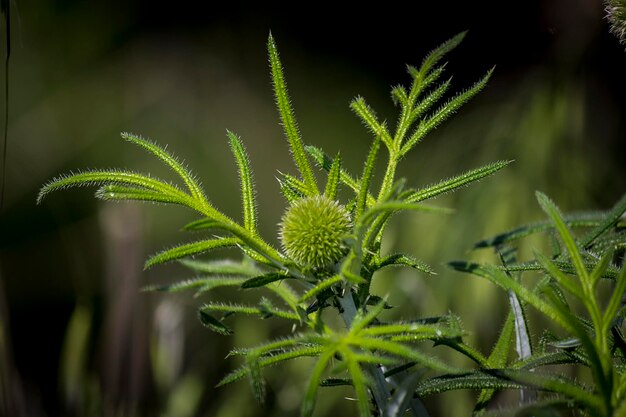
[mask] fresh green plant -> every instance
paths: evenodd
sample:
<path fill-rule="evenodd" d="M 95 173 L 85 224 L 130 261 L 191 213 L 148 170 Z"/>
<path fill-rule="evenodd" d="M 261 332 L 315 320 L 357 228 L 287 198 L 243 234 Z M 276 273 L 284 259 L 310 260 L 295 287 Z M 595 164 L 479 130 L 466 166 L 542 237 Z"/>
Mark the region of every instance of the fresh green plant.
<path fill-rule="evenodd" d="M 463 384 L 468 380 L 463 371 L 425 353 L 419 346 L 420 342 L 429 341 L 448 346 L 468 356 L 484 367 L 493 362 L 462 342 L 463 332 L 456 317 L 451 315 L 392 322 L 384 322 L 379 316 L 388 306 L 383 297 L 372 293 L 370 285 L 379 270 L 394 265 L 409 267 L 426 274 L 433 273 L 429 266 L 405 254 L 381 252 L 385 228 L 393 215 L 403 211 L 448 212 L 423 202 L 491 175 L 507 165 L 507 161 L 496 162 L 423 188 L 411 188 L 395 174 L 398 164 L 426 135 L 447 119 L 486 85 L 491 71 L 470 88 L 442 102 L 451 80 L 439 81 L 444 71 L 443 57 L 462 41 L 463 33 L 447 41 L 427 55 L 419 67 L 408 66 L 411 85 L 392 88 L 391 97 L 400 110 L 398 120 L 393 131 L 378 118 L 362 97 L 352 100 L 350 107 L 374 137 L 360 176 L 356 178 L 343 169 L 341 156 L 330 157 L 320 149 L 303 143 L 289 98 L 281 64 L 273 38 L 269 37 L 268 48 L 274 92 L 280 118 L 299 176 L 280 174 L 280 187 L 288 205 L 278 233 L 283 249 L 275 247 L 259 234 L 253 177 L 249 159 L 240 138 L 232 132 L 227 133 L 240 176 L 243 207 L 242 222 L 237 221 L 221 211 L 207 198 L 197 179 L 174 156 L 156 144 L 133 134 L 122 133 L 124 139 L 147 150 L 163 162 L 179 176 L 185 187 L 132 171 L 118 170 L 85 171 L 55 178 L 41 189 L 38 202 L 52 191 L 76 186 L 99 186 L 95 196 L 106 201 L 135 200 L 184 206 L 200 215 L 199 219 L 185 226 L 185 230 L 210 232 L 212 237 L 174 247 L 148 258 L 145 267 L 177 260 L 204 276 L 153 289 L 169 291 L 195 290 L 198 295 L 219 287 L 241 288 L 259 292 L 259 304 L 249 305 L 208 300 L 199 310 L 200 321 L 210 329 L 225 335 L 233 333 L 225 320 L 234 313 L 293 322 L 293 332 L 257 346 L 232 350 L 232 355 L 244 355 L 245 364 L 225 377 L 220 386 L 248 376 L 257 399 L 263 400 L 266 391 L 261 369 L 293 359 L 311 356 L 315 361 L 301 408 L 303 416 L 312 416 L 319 386 L 348 385 L 353 387 L 360 415 L 401 416 L 408 408 L 415 415 L 428 415 L 418 398 L 429 393 L 427 386 L 441 381 L 437 377 L 426 379 L 424 369 L 455 376 Z M 244 256 L 241 260 L 198 261 L 185 258 L 226 247 L 238 247 Z M 381 145 L 387 150 L 386 168 L 379 187 L 375 187 L 373 179 Z M 327 173 L 325 187 L 321 188 L 310 159 Z M 340 186 L 352 191 L 352 197 L 344 202 L 337 201 Z M 331 315 L 342 317 L 343 326 L 335 326 Z"/>
<path fill-rule="evenodd" d="M 549 221 L 527 225 L 476 243 L 475 248 L 493 247 L 500 256 L 503 265 L 497 266 L 455 261 L 450 265 L 458 270 L 486 278 L 507 291 L 511 309 L 500 338 L 487 362 L 481 365 L 482 369 L 462 377 L 455 376 L 453 385 L 441 378 L 439 385 L 429 381 L 428 390 L 457 389 L 461 386 L 484 387 L 475 411 L 483 410 L 487 400 L 493 396 L 494 389 L 521 388 L 526 395 L 520 406 L 510 410 L 510 415 L 553 415 L 558 409 L 573 409 L 586 416 L 621 416 L 626 414 L 626 340 L 623 334 L 625 308 L 623 296 L 626 289 L 626 268 L 623 257 L 626 246 L 626 223 L 622 217 L 626 209 L 626 195 L 607 213 L 580 213 L 564 216 L 549 198 L 538 192 L 537 198 Z M 516 249 L 508 246 L 520 238 L 545 231 L 552 239 L 553 252 L 549 257 L 537 251 L 532 261 L 516 262 Z M 528 320 L 525 311 L 528 305 L 534 308 L 560 329 L 547 331 L 537 343 L 531 340 Z M 574 378 L 558 374 L 549 366 L 566 364 L 589 369 L 591 385 L 585 385 Z M 540 277 L 534 284 L 522 280 L 522 274 L 538 270 Z M 509 349 L 517 349 L 517 359 L 509 361 Z M 572 228 L 582 229 L 584 233 L 574 234 Z M 609 291 L 604 280 L 613 284 Z M 545 394 L 540 395 L 528 390 L 536 390 Z"/>

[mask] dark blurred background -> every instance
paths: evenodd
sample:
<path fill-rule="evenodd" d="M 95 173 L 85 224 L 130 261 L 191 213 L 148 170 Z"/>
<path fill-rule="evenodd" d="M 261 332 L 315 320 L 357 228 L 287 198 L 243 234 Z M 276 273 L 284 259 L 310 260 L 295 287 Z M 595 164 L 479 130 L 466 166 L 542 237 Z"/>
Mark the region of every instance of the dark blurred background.
<path fill-rule="evenodd" d="M 281 330 L 272 323 L 238 319 L 234 337 L 218 336 L 203 328 L 194 315 L 201 301 L 190 296 L 140 292 L 143 286 L 192 276 L 183 266 L 172 265 L 141 271 L 145 256 L 189 238 L 179 228 L 193 216 L 181 209 L 134 204 L 102 204 L 87 189 L 56 193 L 37 206 L 34 201 L 40 186 L 59 173 L 97 167 L 126 167 L 168 178 L 168 170 L 119 138 L 120 130 L 148 136 L 181 156 L 202 180 L 212 201 L 225 212 L 239 213 L 238 178 L 225 136 L 226 128 L 240 134 L 248 149 L 257 180 L 261 230 L 273 243 L 284 206 L 275 177 L 277 171 L 294 172 L 273 104 L 265 46 L 270 29 L 277 41 L 304 140 L 334 153 L 341 150 L 346 167 L 357 174 L 372 139 L 347 107 L 352 97 L 362 94 L 384 119 L 395 120 L 396 111 L 389 97 L 390 86 L 409 83 L 404 64 L 418 64 L 429 50 L 460 31 L 470 30 L 465 42 L 447 58 L 456 91 L 466 88 L 496 64 L 489 87 L 420 145 L 401 165 L 401 173 L 416 187 L 495 160 L 512 159 L 516 162 L 494 177 L 437 202 L 458 209 L 454 216 L 404 215 L 393 220 L 387 242 L 435 266 L 436 278 L 398 270 L 375 281 L 379 295 L 388 294 L 399 318 L 457 312 L 475 343 L 486 352 L 495 340 L 506 305 L 505 297 L 488 283 L 450 272 L 443 264 L 452 259 L 489 256 L 468 251 L 472 243 L 492 233 L 543 217 L 534 200 L 534 190 L 546 191 L 564 210 L 607 209 L 625 190 L 626 51 L 608 31 L 601 0 L 568 0 L 509 2 L 387 2 L 347 4 L 337 2 L 249 4 L 233 2 L 76 1 L 10 2 L 12 45 L 5 199 L 0 221 L 0 412 L 10 416 L 297 416 L 309 364 L 304 362 L 268 372 L 270 391 L 266 405 L 256 405 L 246 382 L 214 389 L 221 376 L 241 363 L 225 355 L 233 345 L 250 346 Z M 447 394 L 427 399 L 433 415 L 470 415 L 472 392 Z M 356 407 L 341 398 L 351 392 L 324 391 L 317 415 L 343 410 L 351 416 Z M 530 240 L 522 251 L 544 244 Z"/>

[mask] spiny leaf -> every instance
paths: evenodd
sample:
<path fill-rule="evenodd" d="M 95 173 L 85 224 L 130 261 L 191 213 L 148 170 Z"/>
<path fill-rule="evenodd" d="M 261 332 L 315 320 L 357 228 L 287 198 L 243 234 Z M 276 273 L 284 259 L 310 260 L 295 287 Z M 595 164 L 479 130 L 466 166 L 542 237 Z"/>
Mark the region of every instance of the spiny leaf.
<path fill-rule="evenodd" d="M 567 276 L 551 261 L 539 252 L 535 252 L 535 257 L 537 260 L 551 277 L 555 279 L 562 287 L 582 301 L 584 300 L 585 296 L 582 289 L 578 283 L 577 283 L 571 278 Z"/>
<path fill-rule="evenodd" d="M 314 342 L 322 342 L 324 341 L 322 336 L 311 334 L 313 333 L 302 333 L 291 336 L 279 338 L 278 340 L 275 340 L 261 344 L 252 348 L 237 348 L 231 351 L 228 356 L 239 355 L 246 355 L 252 353 L 260 357 L 268 355 L 273 355 L 279 352 L 283 352 L 296 347 L 312 347 L 321 345 Z"/>
<path fill-rule="evenodd" d="M 301 412 L 301 417 L 311 417 L 313 413 L 315 406 L 317 391 L 325 369 L 328 363 L 333 357 L 336 351 L 335 349 L 326 349 L 321 354 L 314 367 L 310 376 L 304 398 L 302 403 Z"/>
<path fill-rule="evenodd" d="M 46 195 L 53 191 L 73 187 L 108 185 L 123 185 L 137 187 L 153 191 L 168 196 L 184 200 L 189 199 L 187 195 L 175 186 L 136 172 L 109 170 L 94 170 L 59 176 L 53 179 L 41 188 L 36 203 L 40 203 Z"/>
<path fill-rule="evenodd" d="M 419 102 L 412 111 L 410 121 L 412 123 L 424 113 L 430 109 L 446 92 L 450 88 L 451 79 L 448 79 Z"/>
<path fill-rule="evenodd" d="M 604 313 L 603 321 L 606 327 L 605 331 L 608 330 L 609 323 L 612 323 L 620 307 L 624 294 L 626 290 L 626 265 L 624 265 L 621 270 L 612 293 L 608 304 Z"/>
<path fill-rule="evenodd" d="M 261 367 L 259 363 L 259 358 L 254 354 L 249 354 L 246 358 L 246 364 L 248 368 L 249 372 L 248 374 L 250 379 L 251 386 L 256 399 L 258 402 L 263 403 L 265 396 L 265 382 L 261 374 Z"/>
<path fill-rule="evenodd" d="M 225 335 L 229 335 L 233 334 L 232 330 L 227 326 L 217 319 L 205 311 L 199 309 L 199 317 L 202 324 L 208 328 L 220 334 Z"/>
<path fill-rule="evenodd" d="M 306 291 L 302 296 L 299 301 L 299 303 L 303 303 L 312 298 L 336 284 L 342 282 L 343 277 L 339 274 L 321 281 L 313 287 Z"/>
<path fill-rule="evenodd" d="M 381 351 L 399 357 L 420 363 L 422 365 L 437 371 L 452 373 L 459 373 L 459 370 L 440 360 L 425 354 L 416 349 L 412 348 L 400 343 L 381 339 L 367 337 L 351 336 L 348 341 L 357 347 Z"/>
<path fill-rule="evenodd" d="M 379 137 L 386 146 L 391 149 L 393 140 L 389 134 L 385 126 L 378 121 L 374 112 L 366 103 L 363 97 L 357 97 L 350 103 L 350 107 L 363 122 L 368 129 L 373 133 L 375 137 Z"/>
<path fill-rule="evenodd" d="M 448 391 L 464 389 L 498 390 L 507 389 L 518 389 L 524 387 L 524 384 L 517 382 L 499 378 L 500 377 L 479 371 L 477 372 L 467 373 L 463 375 L 446 375 L 433 378 L 421 382 L 415 390 L 415 394 L 419 397 L 423 397 Z"/>
<path fill-rule="evenodd" d="M 468 101 L 480 91 L 482 90 L 491 76 L 493 69 L 491 69 L 484 77 L 468 89 L 457 95 L 448 101 L 443 105 L 431 116 L 420 123 L 413 134 L 401 148 L 400 154 L 404 155 L 408 152 L 429 132 L 439 125 L 453 114 L 464 104 Z"/>
<path fill-rule="evenodd" d="M 328 177 L 324 195 L 331 200 L 335 200 L 337 195 L 338 187 L 340 181 L 341 167 L 341 157 L 339 152 L 333 161 L 328 173 Z"/>
<path fill-rule="evenodd" d="M 406 107 L 408 98 L 406 90 L 403 86 L 397 86 L 392 89 L 391 93 L 392 99 L 396 105 L 399 104 Z"/>
<path fill-rule="evenodd" d="M 219 238 L 200 241 L 181 245 L 159 253 L 151 257 L 145 262 L 144 269 L 147 269 L 155 265 L 172 261 L 188 256 L 195 255 L 215 249 L 235 246 L 239 243 L 239 239 L 233 238 Z"/>
<path fill-rule="evenodd" d="M 489 164 L 477 169 L 471 170 L 459 175 L 422 189 L 418 190 L 408 197 L 406 201 L 411 203 L 418 202 L 455 190 L 468 184 L 477 181 L 498 171 L 513 161 L 499 161 L 494 163 Z"/>
<path fill-rule="evenodd" d="M 347 363 L 347 368 L 352 380 L 352 384 L 354 388 L 357 399 L 358 407 L 360 416 L 365 417 L 371 416 L 369 401 L 369 397 L 367 391 L 367 380 L 360 366 L 351 350 L 344 347 L 340 351 Z"/>
<path fill-rule="evenodd" d="M 246 277 L 251 277 L 257 275 L 261 272 L 252 262 L 238 262 L 230 260 L 202 261 L 187 259 L 183 259 L 179 261 L 187 267 L 201 273 L 213 275 L 213 274 L 226 275 L 240 275 Z"/>
<path fill-rule="evenodd" d="M 307 186 L 301 181 L 291 175 L 280 172 L 279 173 L 282 177 L 278 179 L 281 186 L 281 190 L 286 197 L 293 196 L 297 199 L 303 198 L 308 195 Z M 286 198 L 289 200 L 291 198 Z"/>
<path fill-rule="evenodd" d="M 626 210 L 626 195 L 625 193 L 614 206 L 605 216 L 603 221 L 581 239 L 581 246 L 586 249 L 593 241 L 611 227 L 617 224 Z"/>
<path fill-rule="evenodd" d="M 355 218 L 358 219 L 367 207 L 367 198 L 369 191 L 369 187 L 373 174 L 373 172 L 377 155 L 380 145 L 380 137 L 376 137 L 371 147 L 366 160 L 360 182 L 360 188 L 357 197 L 357 202 Z"/>
<path fill-rule="evenodd" d="M 183 166 L 177 159 L 163 148 L 153 142 L 127 132 L 122 132 L 121 137 L 126 140 L 145 149 L 167 164 L 185 183 L 194 199 L 200 202 L 206 201 L 206 198 L 200 186 L 188 169 Z"/>
<path fill-rule="evenodd" d="M 542 208 L 551 219 L 563 242 L 568 252 L 572 262 L 580 279 L 583 283 L 588 280 L 589 276 L 578 247 L 569 229 L 565 223 L 562 215 L 560 211 L 552 201 L 544 194 L 538 191 L 537 190 L 536 196 L 539 203 Z"/>
<path fill-rule="evenodd" d="M 253 176 L 250 167 L 249 159 L 244 147 L 239 137 L 230 131 L 226 131 L 230 141 L 231 149 L 235 157 L 238 167 L 241 185 L 242 200 L 243 204 L 244 226 L 251 234 L 258 235 L 257 226 L 255 191 L 253 181 Z"/>
<path fill-rule="evenodd" d="M 231 304 L 219 303 L 208 303 L 203 305 L 200 309 L 201 312 L 217 311 L 231 314 L 236 313 L 250 315 L 258 315 L 264 317 L 269 317 L 274 316 L 286 319 L 299 321 L 299 315 L 276 308 L 267 303 L 263 303 L 258 307 L 232 303 Z"/>
<path fill-rule="evenodd" d="M 222 223 L 214 219 L 207 217 L 200 219 L 191 222 L 183 226 L 183 230 L 188 231 L 197 231 L 211 229 L 219 229 Z"/>
<path fill-rule="evenodd" d="M 464 38 L 468 32 L 464 31 L 456 35 L 450 39 L 446 41 L 436 48 L 427 54 L 427 55 L 423 60 L 420 69 L 420 73 L 425 74 L 434 66 L 448 53 L 458 46 Z"/>
<path fill-rule="evenodd" d="M 323 348 L 319 347 L 303 347 L 291 350 L 286 352 L 263 358 L 259 360 L 259 366 L 263 368 L 269 366 L 275 365 L 284 361 L 300 357 L 311 356 L 317 356 L 324 352 Z M 218 383 L 217 387 L 225 385 L 236 381 L 247 375 L 249 371 L 248 367 L 244 366 L 228 374 Z M 335 353 L 331 352 L 331 357 Z"/>
<path fill-rule="evenodd" d="M 241 286 L 244 289 L 261 287 L 273 282 L 288 278 L 290 277 L 282 273 L 276 273 L 272 272 L 274 273 L 269 273 L 257 276 L 249 279 L 244 282 Z"/>
<path fill-rule="evenodd" d="M 306 146 L 306 150 L 314 160 L 316 164 L 326 171 L 329 172 L 334 162 L 334 160 L 327 155 L 319 148 L 310 145 Z M 353 178 L 348 172 L 341 168 L 340 173 L 340 181 L 354 191 L 357 196 L 361 187 L 358 181 Z M 374 204 L 375 200 L 371 194 L 368 194 L 367 199 L 367 204 L 370 205 Z"/>
<path fill-rule="evenodd" d="M 293 158 L 301 174 L 307 189 L 307 195 L 311 196 L 319 193 L 314 175 L 305 152 L 290 101 L 282 67 L 274 40 L 271 33 L 268 38 L 268 51 L 275 97 L 277 106 L 280 116 L 285 134 L 289 142 Z"/>
<path fill-rule="evenodd" d="M 431 267 L 422 261 L 415 259 L 404 254 L 393 254 L 385 257 L 381 259 L 372 266 L 372 270 L 378 270 L 387 266 L 406 266 L 421 271 L 430 275 L 436 275 L 436 274 Z"/>
<path fill-rule="evenodd" d="M 148 286 L 143 288 L 144 291 L 178 292 L 196 288 L 199 291 L 195 294 L 203 293 L 218 287 L 235 286 L 241 285 L 247 278 L 235 277 L 213 277 L 209 278 L 203 277 L 180 281 L 172 284 L 162 285 L 156 285 Z"/>
<path fill-rule="evenodd" d="M 512 264 L 498 268 L 504 271 L 513 272 L 533 271 L 542 270 L 543 266 L 539 263 L 535 261 Z M 551 261 L 559 270 L 569 274 L 576 274 L 576 270 L 571 262 L 566 262 L 555 260 Z M 602 273 L 602 278 L 615 279 L 618 274 L 615 266 L 609 265 L 608 269 Z M 585 263 L 586 267 L 593 268 L 595 264 Z"/>
<path fill-rule="evenodd" d="M 171 204 L 187 205 L 188 202 L 178 196 L 160 193 L 152 190 L 148 190 L 140 188 L 112 184 L 103 186 L 96 191 L 96 198 L 103 200 L 115 201 L 128 200 L 147 201 L 147 202 Z"/>
<path fill-rule="evenodd" d="M 537 233 L 553 230 L 553 223 L 549 221 L 543 221 L 525 225 L 480 241 L 475 244 L 473 248 L 484 248 L 493 246 L 497 246 Z M 599 212 L 582 212 L 565 215 L 564 220 L 568 227 L 596 227 L 605 219 L 605 213 Z"/>

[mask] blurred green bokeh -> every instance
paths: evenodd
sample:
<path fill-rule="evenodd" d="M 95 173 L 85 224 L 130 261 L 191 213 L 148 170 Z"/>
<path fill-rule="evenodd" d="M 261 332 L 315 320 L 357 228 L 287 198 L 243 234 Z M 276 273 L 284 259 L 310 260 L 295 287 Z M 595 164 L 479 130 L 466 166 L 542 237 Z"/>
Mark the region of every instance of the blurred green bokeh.
<path fill-rule="evenodd" d="M 141 3 L 76 1 L 15 3 L 14 47 L 10 70 L 9 136 L 5 202 L 0 221 L 0 410 L 15 416 L 274 416 L 297 415 L 310 364 L 305 361 L 267 372 L 270 389 L 267 404 L 256 406 L 246 382 L 214 389 L 221 376 L 240 364 L 225 356 L 232 346 L 247 346 L 287 331 L 279 323 L 237 319 L 234 337 L 217 336 L 202 327 L 194 314 L 201 301 L 185 293 L 177 296 L 140 292 L 144 285 L 180 279 L 192 274 L 176 264 L 141 272 L 144 258 L 160 249 L 191 238 L 178 230 L 192 215 L 176 208 L 126 204 L 101 204 L 87 191 L 58 192 L 36 207 L 37 188 L 58 173 L 92 167 L 126 167 L 166 177 L 169 173 L 145 154 L 119 140 L 119 131 L 132 131 L 168 145 L 201 178 L 211 200 L 225 212 L 239 214 L 238 178 L 225 135 L 226 127 L 241 136 L 249 151 L 257 184 L 261 232 L 277 245 L 277 225 L 285 207 L 275 177 L 277 171 L 294 172 L 273 104 L 264 46 L 269 28 L 276 36 L 304 140 L 332 154 L 341 151 L 346 168 L 357 174 L 372 139 L 346 106 L 359 93 L 392 124 L 396 114 L 388 94 L 391 84 L 406 83 L 403 64 L 417 63 L 428 50 L 460 30 L 470 28 L 469 40 L 452 56 L 449 70 L 459 91 L 503 58 L 488 88 L 404 159 L 399 172 L 417 187 L 495 160 L 512 159 L 516 162 L 492 178 L 440 200 L 439 204 L 457 209 L 455 215 L 402 215 L 394 219 L 387 233 L 389 249 L 406 251 L 436 267 L 438 275 L 429 277 L 398 269 L 380 274 L 374 288 L 398 308 L 389 313 L 402 317 L 428 316 L 452 311 L 460 316 L 475 343 L 486 351 L 493 344 L 504 316 L 506 298 L 491 284 L 448 271 L 443 264 L 456 258 L 492 259 L 490 253 L 468 252 L 475 240 L 543 217 L 533 197 L 536 189 L 549 194 L 564 211 L 608 208 L 624 191 L 626 53 L 607 32 L 600 2 L 556 2 L 550 6 L 534 4 L 506 25 L 492 4 L 470 14 L 461 8 L 446 15 L 434 5 L 426 6 L 413 38 L 392 44 L 383 33 L 392 23 L 377 26 L 375 13 L 357 16 L 370 25 L 359 41 L 346 14 L 300 27 L 286 13 L 224 6 L 202 22 L 199 10 L 158 12 Z M 434 415 L 469 415 L 473 392 L 443 394 L 426 401 Z M 355 413 L 349 390 L 326 389 L 316 415 Z M 545 243 L 530 239 L 521 250 L 526 254 Z M 530 21 L 528 32 L 513 34 L 526 23 Z M 313 10 L 310 19 L 326 14 Z"/>

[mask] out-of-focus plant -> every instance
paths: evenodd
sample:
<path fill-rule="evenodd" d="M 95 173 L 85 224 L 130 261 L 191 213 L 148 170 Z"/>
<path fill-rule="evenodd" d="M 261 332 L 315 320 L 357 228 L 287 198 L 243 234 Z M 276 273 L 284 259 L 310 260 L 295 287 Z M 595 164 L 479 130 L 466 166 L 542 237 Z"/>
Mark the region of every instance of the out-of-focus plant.
<path fill-rule="evenodd" d="M 621 44 L 626 44 L 626 0 L 606 0 L 605 5 L 606 17 L 610 24 L 611 25 L 610 30 L 619 40 Z"/>
<path fill-rule="evenodd" d="M 624 309 L 623 295 L 626 289 L 626 268 L 623 257 L 626 246 L 626 223 L 622 217 L 626 209 L 626 195 L 608 212 L 587 212 L 564 215 L 548 197 L 538 191 L 537 199 L 550 220 L 520 227 L 477 243 L 476 248 L 495 248 L 502 261 L 501 266 L 462 262 L 451 262 L 452 268 L 486 278 L 507 291 L 510 304 L 510 312 L 497 343 L 481 370 L 460 377 L 455 374 L 450 382 L 443 377 L 436 383 L 432 381 L 417 390 L 430 392 L 457 389 L 465 385 L 475 387 L 479 380 L 484 386 L 475 411 L 483 410 L 498 389 L 521 388 L 520 406 L 508 411 L 512 415 L 552 415 L 560 409 L 578 410 L 584 416 L 618 416 L 626 414 L 626 340 L 623 335 Z M 542 231 L 551 238 L 553 250 L 549 255 L 536 252 L 532 261 L 519 262 L 513 244 L 519 239 Z M 590 370 L 590 384 L 557 373 L 549 366 L 566 364 Z M 551 329 L 542 334 L 540 329 L 533 329 L 525 312 L 528 306 L 538 311 L 561 330 Z M 540 278 L 533 284 L 524 278 L 533 271 L 539 272 Z M 518 358 L 509 361 L 509 353 L 514 347 Z M 533 340 L 531 334 L 540 334 L 540 340 Z M 582 231 L 575 234 L 573 228 Z"/>
<path fill-rule="evenodd" d="M 268 48 L 274 92 L 279 114 L 299 176 L 280 173 L 279 183 L 288 205 L 278 232 L 283 248 L 276 248 L 259 234 L 254 184 L 249 158 L 239 137 L 231 131 L 227 134 L 240 176 L 243 213 L 241 223 L 220 211 L 206 196 L 199 182 L 183 164 L 164 148 L 133 134 L 121 134 L 124 139 L 146 150 L 162 161 L 179 176 L 184 187 L 146 175 L 126 170 L 95 170 L 69 174 L 53 179 L 40 190 L 39 201 L 52 191 L 77 186 L 99 186 L 96 197 L 109 201 L 134 200 L 185 206 L 199 214 L 200 218 L 185 226 L 185 230 L 208 232 L 211 237 L 174 247 L 150 257 L 145 268 L 177 259 L 203 276 L 152 289 L 171 291 L 194 290 L 200 295 L 219 287 L 241 288 L 259 293 L 258 304 L 209 301 L 199 309 L 201 322 L 215 332 L 227 335 L 233 332 L 225 320 L 234 314 L 283 319 L 293 324 L 291 333 L 257 346 L 232 350 L 232 355 L 244 355 L 245 364 L 225 377 L 220 386 L 248 376 L 257 399 L 263 400 L 266 391 L 261 369 L 303 356 L 315 358 L 301 410 L 304 416 L 312 415 L 320 386 L 347 385 L 353 387 L 360 415 L 400 416 L 408 409 L 415 415 L 428 415 L 414 391 L 418 384 L 432 380 L 426 370 L 452 375 L 463 374 L 460 370 L 424 352 L 417 344 L 426 340 L 449 346 L 482 363 L 486 359 L 462 342 L 463 331 L 454 315 L 389 322 L 379 316 L 389 306 L 382 297 L 371 292 L 370 285 L 378 270 L 391 266 L 405 266 L 427 274 L 433 273 L 429 266 L 405 254 L 382 252 L 385 227 L 393 215 L 403 211 L 448 212 L 441 208 L 425 205 L 424 201 L 454 190 L 490 175 L 507 165 L 507 161 L 496 162 L 422 188 L 413 188 L 395 174 L 398 163 L 428 134 L 483 88 L 491 75 L 491 71 L 470 88 L 442 101 L 451 84 L 450 80 L 440 81 L 445 65 L 440 62 L 465 37 L 462 32 L 427 55 L 419 67 L 407 66 L 412 81 L 409 87 L 396 86 L 391 93 L 394 102 L 399 108 L 399 116 L 394 130 L 379 119 L 363 98 L 357 97 L 349 105 L 374 137 L 360 176 L 356 178 L 343 169 L 341 155 L 331 157 L 318 147 L 304 145 L 291 106 L 281 64 L 273 38 L 269 37 Z M 238 247 L 244 256 L 241 260 L 198 261 L 184 258 L 228 247 Z M 378 188 L 374 187 L 373 178 L 381 147 L 387 150 L 386 170 Z M 327 173 L 325 186 L 321 189 L 310 159 Z M 346 201 L 338 202 L 338 187 L 346 187 L 353 195 Z M 343 325 L 339 326 L 333 316 L 342 318 Z"/>

